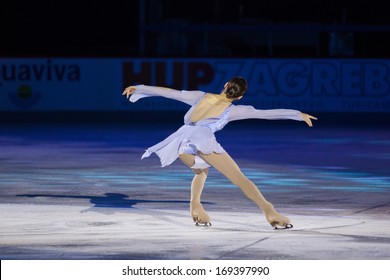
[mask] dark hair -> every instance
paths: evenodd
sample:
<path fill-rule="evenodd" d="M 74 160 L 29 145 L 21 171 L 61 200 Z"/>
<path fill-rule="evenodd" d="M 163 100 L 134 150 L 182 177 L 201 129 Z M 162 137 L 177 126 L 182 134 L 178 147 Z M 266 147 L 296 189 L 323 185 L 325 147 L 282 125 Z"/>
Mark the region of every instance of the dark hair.
<path fill-rule="evenodd" d="M 247 89 L 247 83 L 245 79 L 241 77 L 233 77 L 228 83 L 227 88 L 226 86 L 225 92 L 227 97 L 232 99 L 234 98 L 238 98 L 242 96 L 243 96 Z"/>

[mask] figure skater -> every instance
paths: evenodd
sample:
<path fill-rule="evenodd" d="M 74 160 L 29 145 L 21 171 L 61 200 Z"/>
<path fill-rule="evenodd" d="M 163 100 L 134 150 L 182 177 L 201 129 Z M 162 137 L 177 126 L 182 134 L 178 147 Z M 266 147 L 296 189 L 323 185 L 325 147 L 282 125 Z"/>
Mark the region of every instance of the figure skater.
<path fill-rule="evenodd" d="M 204 209 L 201 202 L 201 196 L 210 166 L 214 167 L 230 180 L 233 184 L 240 188 L 246 196 L 256 204 L 263 211 L 268 222 L 276 229 L 292 228 L 292 224 L 288 218 L 278 213 L 270 202 L 266 200 L 255 184 L 246 177 L 235 162 L 216 140 L 214 133 L 220 130 L 228 123 L 232 121 L 247 119 L 266 119 L 270 120 L 285 119 L 304 121 L 311 127 L 314 117 L 296 110 L 284 109 L 258 110 L 251 106 L 231 104 L 233 101 L 241 99 L 247 89 L 247 82 L 242 77 L 235 77 L 226 83 L 220 94 L 215 94 L 196 91 L 177 90 L 168 88 L 142 85 L 129 86 L 122 92 L 132 103 L 142 98 L 154 96 L 159 96 L 180 101 L 192 106 L 184 117 L 184 125 L 164 140 L 147 149 L 142 158 L 148 157 L 154 152 L 160 159 L 162 167 L 169 165 L 178 158 L 195 173 L 191 185 L 190 212 L 196 225 L 211 226 L 211 218 Z"/>

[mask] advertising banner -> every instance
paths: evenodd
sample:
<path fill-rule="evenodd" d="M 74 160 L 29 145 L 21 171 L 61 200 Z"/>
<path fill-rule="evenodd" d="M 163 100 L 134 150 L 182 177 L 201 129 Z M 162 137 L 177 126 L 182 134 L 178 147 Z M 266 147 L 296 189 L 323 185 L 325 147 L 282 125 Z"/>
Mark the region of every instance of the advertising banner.
<path fill-rule="evenodd" d="M 224 83 L 234 76 L 243 76 L 248 82 L 249 86 L 247 94 L 239 103 L 252 105 L 258 109 L 289 108 L 310 112 L 390 112 L 390 60 L 356 59 L 216 59 L 209 58 L 179 59 L 119 58 L 115 59 L 85 58 L 86 59 L 58 58 L 30 59 L 0 58 L 0 111 L 116 111 L 120 110 L 181 111 L 186 109 L 187 105 L 162 98 L 147 98 L 131 105 L 121 94 L 125 86 L 140 84 L 155 85 L 188 90 L 201 90 L 218 94 L 222 90 Z"/>

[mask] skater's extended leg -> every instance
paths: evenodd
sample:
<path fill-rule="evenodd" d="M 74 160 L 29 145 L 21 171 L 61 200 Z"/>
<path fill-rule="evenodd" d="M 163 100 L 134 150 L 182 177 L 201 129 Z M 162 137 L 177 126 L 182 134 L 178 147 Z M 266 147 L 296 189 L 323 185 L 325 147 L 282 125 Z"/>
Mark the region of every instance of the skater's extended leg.
<path fill-rule="evenodd" d="M 205 160 L 209 164 L 215 168 L 228 178 L 232 183 L 240 188 L 246 196 L 254 202 L 257 206 L 263 210 L 265 214 L 268 221 L 273 225 L 280 223 L 281 225 L 290 224 L 289 219 L 277 213 L 272 204 L 266 200 L 254 183 L 245 176 L 241 171 L 239 167 L 233 159 L 227 153 L 219 154 L 214 153 L 212 154 L 199 154 L 199 156 Z"/>
<path fill-rule="evenodd" d="M 219 154 L 214 153 L 212 154 L 199 154 L 203 159 L 219 171 L 226 177 L 235 185 L 237 186 L 243 191 L 246 196 L 257 204 L 259 208 L 263 209 L 263 210 L 267 208 L 269 203 L 264 197 L 254 183 L 247 178 L 241 171 L 239 167 L 236 163 L 227 153 Z"/>
<path fill-rule="evenodd" d="M 208 173 L 208 168 L 204 169 L 195 169 L 191 168 L 194 164 L 195 160 L 195 156 L 190 154 L 181 154 L 179 157 L 188 167 L 192 169 L 195 174 L 191 183 L 190 211 L 194 221 L 198 223 L 209 224 L 211 220 L 209 216 L 204 209 L 201 203 L 201 196 Z"/>

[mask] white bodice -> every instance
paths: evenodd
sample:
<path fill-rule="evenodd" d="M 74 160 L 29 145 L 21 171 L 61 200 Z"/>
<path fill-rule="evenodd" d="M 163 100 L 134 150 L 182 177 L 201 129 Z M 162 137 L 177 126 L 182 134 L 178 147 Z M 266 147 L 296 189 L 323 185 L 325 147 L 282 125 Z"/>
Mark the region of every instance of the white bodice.
<path fill-rule="evenodd" d="M 196 122 L 191 122 L 190 117 L 191 114 L 193 110 L 196 106 L 198 104 L 194 104 L 188 111 L 185 115 L 184 118 L 184 124 L 188 125 L 197 126 L 201 126 L 208 127 L 213 133 L 222 129 L 229 121 L 229 112 L 230 106 L 226 108 L 224 112 L 219 115 L 218 117 L 212 118 L 203 119 Z"/>

